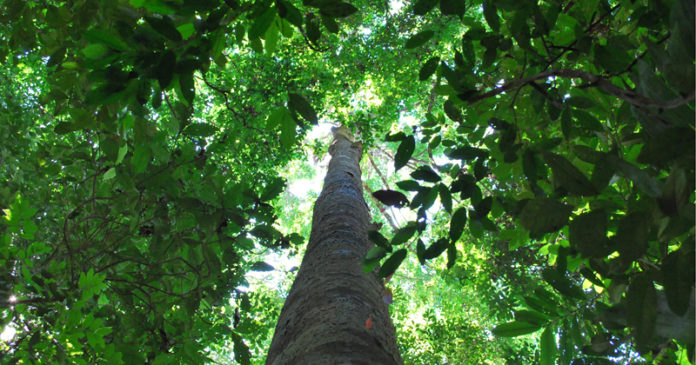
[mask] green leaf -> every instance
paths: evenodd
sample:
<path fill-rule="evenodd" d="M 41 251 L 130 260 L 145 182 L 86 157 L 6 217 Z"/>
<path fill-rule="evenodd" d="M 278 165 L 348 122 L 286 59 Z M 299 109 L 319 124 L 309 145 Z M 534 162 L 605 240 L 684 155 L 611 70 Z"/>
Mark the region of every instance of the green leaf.
<path fill-rule="evenodd" d="M 387 247 L 389 244 L 389 242 L 379 231 L 375 230 L 368 230 L 368 237 L 372 242 L 378 246 Z"/>
<path fill-rule="evenodd" d="M 547 267 L 542 272 L 542 276 L 546 282 L 550 284 L 553 288 L 566 297 L 576 299 L 582 299 L 585 297 L 584 293 L 580 287 L 576 285 L 562 273 L 555 268 Z"/>
<path fill-rule="evenodd" d="M 650 225 L 650 221 L 647 215 L 642 212 L 631 212 L 620 219 L 618 228 L 615 235 L 612 239 L 623 260 L 627 263 L 629 263 L 641 257 L 645 253 L 648 248 Z"/>
<path fill-rule="evenodd" d="M 410 49 L 418 47 L 423 45 L 434 36 L 435 32 L 431 30 L 424 30 L 412 36 L 406 41 L 405 46 L 406 49 Z"/>
<path fill-rule="evenodd" d="M 413 11 L 414 10 L 414 15 L 421 15 L 421 16 L 426 14 L 431 10 L 438 4 L 439 0 L 419 0 L 415 3 Z"/>
<path fill-rule="evenodd" d="M 495 5 L 493 4 L 491 0 L 487 0 L 483 2 L 483 13 L 487 23 L 493 32 L 497 33 L 500 28 L 500 22 Z"/>
<path fill-rule="evenodd" d="M 245 344 L 241 336 L 234 332 L 233 331 L 232 336 L 234 347 L 234 357 L 237 362 L 241 365 L 251 365 L 251 355 L 249 347 Z"/>
<path fill-rule="evenodd" d="M 460 238 L 463 233 L 466 224 L 467 216 L 466 207 L 462 207 L 457 209 L 452 216 L 450 223 L 449 236 L 452 242 L 456 242 Z"/>
<path fill-rule="evenodd" d="M 683 316 L 689 308 L 691 295 L 694 284 L 694 279 L 693 275 L 694 269 L 693 251 L 689 252 L 684 245 L 678 250 L 670 253 L 664 260 L 661 266 L 661 271 L 663 280 L 664 292 L 669 306 L 672 311 L 679 316 Z"/>
<path fill-rule="evenodd" d="M 523 322 L 513 321 L 507 323 L 501 324 L 495 327 L 492 331 L 493 334 L 500 337 L 514 337 L 531 333 L 539 330 L 541 327 L 537 325 L 529 323 Z"/>
<path fill-rule="evenodd" d="M 447 257 L 448 259 L 447 264 L 447 268 L 450 269 L 455 265 L 457 256 L 456 242 L 450 242 L 447 248 Z"/>
<path fill-rule="evenodd" d="M 296 138 L 296 129 L 297 125 L 293 119 L 289 110 L 284 107 L 278 107 L 269 117 L 267 121 L 267 125 L 278 125 L 280 128 L 280 138 L 281 144 L 284 148 L 289 149 L 294 145 Z"/>
<path fill-rule="evenodd" d="M 424 255 L 426 250 L 423 241 L 420 239 L 418 239 L 417 242 L 416 250 L 418 259 L 421 265 L 425 265 L 425 259 Z"/>
<path fill-rule="evenodd" d="M 419 72 L 419 80 L 424 81 L 430 78 L 435 72 L 440 61 L 439 57 L 435 56 L 426 61 L 421 68 Z"/>
<path fill-rule="evenodd" d="M 571 246 L 579 251 L 583 257 L 603 257 L 608 254 L 607 241 L 607 219 L 606 212 L 600 208 L 587 213 L 580 215 L 572 220 L 569 225 L 569 239 Z"/>
<path fill-rule="evenodd" d="M 104 181 L 109 180 L 115 177 L 116 175 L 116 170 L 114 167 L 110 167 L 103 175 L 102 178 Z"/>
<path fill-rule="evenodd" d="M 260 197 L 260 201 L 265 202 L 273 199 L 278 196 L 282 192 L 286 185 L 285 179 L 280 178 L 276 178 L 266 186 L 261 196 Z"/>
<path fill-rule="evenodd" d="M 413 178 L 417 180 L 421 180 L 434 183 L 439 182 L 441 178 L 431 167 L 426 165 L 421 165 L 410 174 Z"/>
<path fill-rule="evenodd" d="M 644 347 L 649 346 L 655 332 L 655 328 L 657 315 L 657 298 L 655 289 L 652 281 L 646 274 L 642 274 L 635 277 L 630 284 L 626 297 L 626 304 L 627 322 L 634 330 L 634 335 L 639 346 Z"/>
<path fill-rule="evenodd" d="M 608 163 L 617 170 L 621 172 L 635 184 L 634 185 L 651 197 L 655 198 L 661 196 L 661 189 L 659 183 L 645 171 L 630 163 L 620 159 L 614 155 L 610 155 L 607 159 Z"/>
<path fill-rule="evenodd" d="M 330 2 L 320 7 L 320 13 L 323 15 L 334 18 L 340 18 L 347 17 L 359 11 L 352 5 L 348 3 L 340 2 Z"/>
<path fill-rule="evenodd" d="M 101 44 L 97 43 L 93 43 L 88 45 L 82 49 L 82 53 L 84 54 L 86 58 L 94 60 L 100 59 L 110 52 L 109 51 L 108 48 Z"/>
<path fill-rule="evenodd" d="M 515 310 L 514 316 L 516 321 L 529 323 L 541 326 L 543 326 L 547 324 L 551 318 L 547 315 L 537 311 L 533 310 L 519 309 L 521 310 Z"/>
<path fill-rule="evenodd" d="M 452 211 L 452 198 L 451 193 L 447 187 L 443 184 L 439 183 L 438 186 L 440 197 L 440 202 L 447 212 L 451 213 Z"/>
<path fill-rule="evenodd" d="M 184 130 L 183 134 L 193 137 L 208 137 L 214 135 L 218 128 L 215 126 L 205 123 L 194 123 L 187 126 Z"/>
<path fill-rule="evenodd" d="M 466 4 L 464 0 L 440 0 L 440 10 L 443 15 L 453 15 L 460 16 L 464 15 L 466 8 Z"/>
<path fill-rule="evenodd" d="M 382 247 L 376 246 L 378 247 L 374 247 L 369 250 L 368 251 L 364 258 L 365 260 L 369 260 L 380 259 L 386 256 L 387 250 Z"/>
<path fill-rule="evenodd" d="M 87 40 L 92 43 L 101 43 L 115 50 L 120 51 L 124 51 L 128 49 L 128 45 L 116 36 L 104 30 L 93 29 L 93 30 L 84 31 L 84 35 Z"/>
<path fill-rule="evenodd" d="M 193 23 L 185 23 L 175 28 L 179 31 L 183 39 L 187 39 L 192 36 L 195 32 L 195 28 Z"/>
<path fill-rule="evenodd" d="M 449 244 L 449 240 L 445 238 L 440 238 L 426 249 L 422 255 L 424 260 L 429 260 L 439 256 L 443 252 L 448 248 Z"/>
<path fill-rule="evenodd" d="M 554 325 L 550 325 L 546 327 L 542 333 L 540 340 L 540 365 L 554 365 L 557 354 L 557 350 L 555 338 L 555 329 Z"/>
<path fill-rule="evenodd" d="M 253 263 L 250 269 L 251 271 L 266 272 L 275 270 L 275 268 L 266 262 L 260 261 Z"/>
<path fill-rule="evenodd" d="M 137 145 L 133 153 L 133 157 L 131 159 L 131 164 L 133 168 L 133 172 L 137 174 L 144 172 L 152 157 L 150 149 L 147 145 Z"/>
<path fill-rule="evenodd" d="M 586 176 L 569 161 L 565 158 L 559 155 L 548 152 L 543 153 L 544 160 L 551 168 L 553 173 L 554 181 L 567 190 L 571 194 L 583 196 L 590 196 L 598 194 L 598 193 L 594 186 Z"/>
<path fill-rule="evenodd" d="M 313 124 L 318 124 L 318 118 L 315 110 L 304 97 L 298 94 L 294 93 L 289 93 L 289 103 L 290 108 L 298 113 L 306 120 Z"/>
<path fill-rule="evenodd" d="M 384 278 L 389 276 L 393 274 L 400 265 L 405 258 L 407 254 L 407 249 L 399 249 L 392 254 L 382 265 L 378 273 L 378 278 Z"/>
<path fill-rule="evenodd" d="M 403 190 L 408 191 L 416 191 L 420 190 L 421 186 L 420 185 L 417 181 L 413 180 L 405 180 L 396 183 L 397 187 L 398 187 Z"/>
<path fill-rule="evenodd" d="M 275 19 L 276 17 L 276 7 L 269 7 L 264 13 L 257 18 L 249 29 L 248 36 L 249 39 L 257 39 L 264 35 Z"/>
<path fill-rule="evenodd" d="M 549 198 L 538 197 L 527 202 L 524 206 L 519 217 L 520 222 L 523 227 L 533 233 L 549 233 L 557 231 L 567 224 L 569 218 L 573 208 L 569 206 Z"/>
<path fill-rule="evenodd" d="M 167 38 L 176 42 L 182 41 L 182 37 L 172 21 L 168 16 L 164 16 L 160 18 L 148 16 L 144 18 L 147 23 L 156 31 Z"/>
<path fill-rule="evenodd" d="M 394 236 L 391 241 L 391 245 L 394 246 L 405 243 L 413 236 L 416 231 L 416 226 L 415 222 L 409 222 L 405 227 L 400 228 L 396 231 Z"/>
<path fill-rule="evenodd" d="M 394 163 L 395 171 L 397 171 L 404 166 L 405 166 L 410 159 L 415 149 L 415 139 L 413 135 L 409 135 L 402 140 L 396 152 L 394 159 Z"/>

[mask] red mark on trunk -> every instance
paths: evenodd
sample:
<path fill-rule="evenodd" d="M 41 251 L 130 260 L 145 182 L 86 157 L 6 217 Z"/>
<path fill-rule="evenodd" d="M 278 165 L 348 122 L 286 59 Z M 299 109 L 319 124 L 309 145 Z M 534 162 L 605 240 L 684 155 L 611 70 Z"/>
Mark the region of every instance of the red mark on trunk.
<path fill-rule="evenodd" d="M 372 323 L 373 321 L 371 317 L 368 317 L 368 318 L 365 323 L 365 325 L 366 329 L 370 329 L 372 325 Z"/>

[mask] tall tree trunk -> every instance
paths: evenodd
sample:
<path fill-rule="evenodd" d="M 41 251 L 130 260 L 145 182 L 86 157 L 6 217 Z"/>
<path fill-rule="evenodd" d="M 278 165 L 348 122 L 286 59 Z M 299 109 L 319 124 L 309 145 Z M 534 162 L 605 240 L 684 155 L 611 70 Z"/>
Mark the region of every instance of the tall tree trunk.
<path fill-rule="evenodd" d="M 320 364 L 401 364 L 401 358 L 396 345 L 394 328 L 387 307 L 382 298 L 383 285 L 374 272 L 365 275 L 361 266 L 361 259 L 371 246 L 367 236 L 369 213 L 363 197 L 359 164 L 362 153 L 362 145 L 352 142 L 352 137 L 345 127 L 334 129 L 334 138 L 329 150 L 332 156 L 321 194 L 315 203 L 310 240 L 299 271 L 286 300 L 277 324 L 267 360 L 267 365 Z"/>

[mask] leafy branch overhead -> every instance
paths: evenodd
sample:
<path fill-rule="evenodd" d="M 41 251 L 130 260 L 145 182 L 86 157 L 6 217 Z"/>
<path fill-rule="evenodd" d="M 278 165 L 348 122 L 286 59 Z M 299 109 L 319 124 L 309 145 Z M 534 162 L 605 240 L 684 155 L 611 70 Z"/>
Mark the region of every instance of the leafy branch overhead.
<path fill-rule="evenodd" d="M 363 271 L 401 283 L 388 291 L 406 363 L 665 363 L 687 364 L 694 361 L 694 225 L 695 219 L 694 1 L 555 1 L 429 0 L 382 2 L 337 0 L 49 2 L 5 1 L 0 3 L 0 177 L 4 183 L 0 188 L 0 309 L 3 334 L 0 356 L 9 363 L 261 363 L 284 295 L 270 288 L 255 290 L 247 278 L 286 272 L 268 257 L 301 253 L 309 231 L 295 195 L 283 192 L 294 185 L 288 176 L 309 176 L 305 162 L 326 152 L 326 142 L 311 140 L 324 122 L 344 124 L 363 139 L 379 177 L 366 173 L 365 187 L 373 186 L 376 209 L 393 206 L 392 232 L 370 230 L 367 238 L 376 245 L 362 259 Z M 367 332 L 381 321 L 371 316 Z"/>

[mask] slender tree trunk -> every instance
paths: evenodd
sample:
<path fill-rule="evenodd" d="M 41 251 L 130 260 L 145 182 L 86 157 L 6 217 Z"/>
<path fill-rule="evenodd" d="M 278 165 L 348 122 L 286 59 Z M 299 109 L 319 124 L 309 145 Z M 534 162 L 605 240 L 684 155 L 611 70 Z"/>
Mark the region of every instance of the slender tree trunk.
<path fill-rule="evenodd" d="M 371 246 L 367 236 L 369 213 L 363 197 L 359 164 L 362 152 L 361 144 L 353 143 L 350 133 L 344 126 L 334 130 L 334 138 L 329 151 L 332 157 L 324 182 L 323 190 L 315 204 L 310 240 L 299 271 L 286 300 L 277 324 L 267 360 L 267 365 L 322 364 L 401 364 L 401 358 L 396 345 L 394 328 L 387 307 L 382 298 L 383 284 L 374 273 L 364 274 L 360 260 Z"/>

